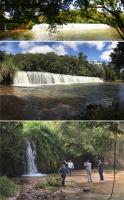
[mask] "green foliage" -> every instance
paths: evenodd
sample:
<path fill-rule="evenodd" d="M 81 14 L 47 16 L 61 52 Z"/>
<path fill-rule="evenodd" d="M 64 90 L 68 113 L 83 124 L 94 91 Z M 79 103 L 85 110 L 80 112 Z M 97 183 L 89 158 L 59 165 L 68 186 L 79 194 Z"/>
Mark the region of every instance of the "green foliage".
<path fill-rule="evenodd" d="M 14 77 L 14 73 L 18 70 L 14 64 L 13 63 L 11 57 L 6 59 L 2 62 L 1 61 L 0 68 L 0 84 L 7 84 L 7 85 L 11 83 L 12 83 L 13 77 Z"/>
<path fill-rule="evenodd" d="M 107 24 L 116 29 L 122 39 L 124 39 L 124 19 L 123 21 L 124 16 L 122 8 L 124 4 L 123 0 L 117 0 L 119 1 L 113 0 L 98 0 L 100 1 L 92 0 L 74 0 L 76 1 L 70 0 L 63 0 L 65 1 L 59 0 L 50 0 L 52 1 L 46 0 L 31 0 L 24 1 L 20 0 L 16 1 L 12 0 L 5 0 L 7 1 L 2 0 L 1 7 L 0 18 L 0 22 L 2 25 L 0 28 L 4 29 L 4 21 L 6 21 L 4 14 L 6 12 L 12 13 L 11 14 L 11 16 L 12 20 L 19 19 L 28 20 L 32 18 L 37 18 L 40 16 L 44 16 L 45 20 L 45 22 L 49 24 L 54 27 L 55 24 L 61 24 L 69 22 L 72 23 L 76 23 L 77 21 L 83 23 L 100 23 Z M 70 9 L 70 4 L 74 4 L 77 9 L 76 11 Z M 101 11 L 97 10 L 101 8 Z"/>
<path fill-rule="evenodd" d="M 54 175 L 47 178 L 47 184 L 50 186 L 57 187 L 61 186 L 61 177 L 58 175 Z"/>
<path fill-rule="evenodd" d="M 47 183 L 45 182 L 40 182 L 36 184 L 35 187 L 37 189 L 44 189 L 48 187 Z"/>
<path fill-rule="evenodd" d="M 0 178 L 0 196 L 5 197 L 12 197 L 19 191 L 19 187 L 11 180 L 9 179 L 5 176 L 1 177 Z"/>
<path fill-rule="evenodd" d="M 36 54 L 29 53 L 12 55 L 7 55 L 3 52 L 0 52 L 0 83 L 3 84 L 11 84 L 13 79 L 14 74 L 18 71 L 38 71 L 56 73 L 73 75 L 101 77 L 105 80 L 110 81 L 114 81 L 117 79 L 123 79 L 123 59 L 124 61 L 123 54 L 124 54 L 123 49 L 123 44 L 119 42 L 117 46 L 117 48 L 115 48 L 111 54 L 111 62 L 109 63 L 101 63 L 89 62 L 87 58 L 83 53 L 84 52 L 80 52 L 78 56 L 68 56 L 70 55 L 59 56 L 54 53 L 40 54 L 36 53 Z"/>
<path fill-rule="evenodd" d="M 92 62 L 92 63 L 88 61 L 86 56 L 82 53 L 80 53 L 78 57 L 76 56 L 69 56 L 67 55 L 63 56 L 59 56 L 53 53 L 42 54 L 38 54 L 26 53 L 25 54 L 7 55 L 5 55 L 3 61 L 2 59 L 0 68 L 1 80 L 1 84 L 5 84 L 12 83 L 12 80 L 14 75 L 16 71 L 39 71 L 55 73 L 66 74 L 73 75 L 90 76 L 94 76 L 103 77 L 104 75 L 104 69 L 101 64 L 96 63 Z"/>
<path fill-rule="evenodd" d="M 25 135 L 28 139 L 28 140 L 32 141 L 36 144 L 37 152 L 37 161 L 38 169 L 42 171 L 52 171 L 58 168 L 59 164 L 61 161 L 63 156 L 62 155 L 62 148 L 59 139 L 58 135 L 54 132 L 44 123 L 32 122 L 31 124 L 29 123 L 25 123 L 24 130 Z"/>
<path fill-rule="evenodd" d="M 37 156 L 35 161 L 37 165 L 39 172 L 46 172 L 58 173 L 58 170 L 64 161 L 65 160 L 67 161 L 71 159 L 75 165 L 75 169 L 83 169 L 83 162 L 89 159 L 93 162 L 93 167 L 97 167 L 97 161 L 100 157 L 103 161 L 106 160 L 109 162 L 109 166 L 113 166 L 113 154 L 114 136 L 115 130 L 113 122 L 63 122 L 48 122 L 42 121 L 44 122 L 23 122 L 23 124 L 19 122 L 0 122 L 0 149 L 2 150 L 0 153 L 1 162 L 0 169 L 0 175 L 18 176 L 22 174 L 26 173 L 27 166 L 26 159 L 26 140 L 35 143 L 37 152 Z M 118 168 L 124 167 L 123 160 L 123 154 L 119 153 L 124 151 L 124 137 L 117 129 L 118 133 L 117 154 L 117 162 Z M 47 181 L 47 185 L 55 185 L 60 180 L 55 176 Z M 46 187 L 42 183 L 40 187 Z"/>
<path fill-rule="evenodd" d="M 1 148 L 0 155 L 1 160 L 0 171 L 0 175 L 15 176 L 20 175 L 25 172 L 26 168 L 26 144 L 25 139 L 22 134 L 22 124 L 19 122 L 1 122 L 0 125 L 0 150 Z"/>
<path fill-rule="evenodd" d="M 122 7 L 124 7 L 124 3 L 123 0 L 117 0 L 119 1 L 113 0 L 97 0 L 99 1 L 93 0 L 77 0 L 76 2 L 75 0 L 75 5 L 79 7 L 81 9 L 82 13 L 82 15 L 88 18 L 98 22 L 99 21 L 100 23 L 107 24 L 112 27 L 116 29 L 122 39 L 124 39 L 124 27 L 123 12 Z M 102 10 L 99 12 L 97 12 L 99 8 L 100 9 Z"/>
<path fill-rule="evenodd" d="M 113 49 L 113 51 L 110 56 L 111 58 L 111 62 L 113 65 L 113 67 L 117 75 L 117 78 L 120 79 L 122 75 L 122 80 L 123 78 L 124 63 L 124 44 L 120 42 L 121 43 L 118 43 L 116 48 Z"/>
<path fill-rule="evenodd" d="M 40 189 L 38 188 L 43 189 L 50 187 L 57 187 L 61 186 L 61 177 L 58 175 L 53 175 L 51 176 L 46 178 L 46 182 L 41 182 L 36 184 L 35 187 L 36 189 Z"/>

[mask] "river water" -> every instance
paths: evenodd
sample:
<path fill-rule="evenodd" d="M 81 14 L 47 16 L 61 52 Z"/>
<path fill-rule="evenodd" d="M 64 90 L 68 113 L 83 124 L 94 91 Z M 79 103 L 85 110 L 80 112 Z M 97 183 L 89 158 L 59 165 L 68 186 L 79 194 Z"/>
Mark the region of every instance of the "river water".
<path fill-rule="evenodd" d="M 76 29 L 74 28 L 71 30 L 66 29 L 58 30 L 54 33 L 50 34 L 48 31 L 44 30 L 37 29 L 27 30 L 15 30 L 9 31 L 11 30 L 5 31 L 0 31 L 0 40 L 20 40 L 45 41 L 80 41 L 84 40 L 91 41 L 91 40 L 98 41 L 102 41 L 113 40 L 117 41 L 121 40 L 120 37 L 116 31 L 112 28 L 102 28 L 98 29 L 98 28 L 91 27 L 91 29 Z M 89 26 L 91 26 L 90 24 Z"/>
<path fill-rule="evenodd" d="M 112 105 L 112 102 L 116 102 L 123 107 L 124 103 L 124 83 L 90 83 L 88 84 L 81 84 L 59 85 L 49 85 L 32 88 L 33 87 L 0 87 L 1 113 L 1 119 L 8 119 L 15 120 L 13 119 L 20 120 L 20 119 L 27 120 L 57 120 L 61 119 L 63 120 L 79 118 L 76 117 L 85 112 L 86 106 L 90 104 L 95 104 L 99 105 L 100 104 L 107 107 Z"/>

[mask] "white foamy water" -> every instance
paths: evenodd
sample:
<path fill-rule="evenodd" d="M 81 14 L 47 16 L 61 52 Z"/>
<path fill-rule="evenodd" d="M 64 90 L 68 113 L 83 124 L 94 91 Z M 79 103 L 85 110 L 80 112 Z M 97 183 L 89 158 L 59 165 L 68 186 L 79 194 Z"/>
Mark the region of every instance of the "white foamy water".
<path fill-rule="evenodd" d="M 103 82 L 103 79 L 102 79 L 98 77 L 92 77 L 80 76 L 76 76 L 61 74 L 57 74 L 46 72 L 30 72 L 18 71 L 15 75 L 13 81 L 13 85 L 16 86 L 22 86 L 28 87 L 45 85 L 64 84 L 69 84 L 84 83 L 88 83 Z"/>
<path fill-rule="evenodd" d="M 61 30 L 83 30 L 87 29 L 85 30 L 100 29 L 109 28 L 111 27 L 105 24 L 92 24 L 88 23 L 90 24 L 75 23 L 67 23 L 69 24 L 57 25 L 56 26 L 56 27 L 58 31 Z M 42 24 L 37 24 L 32 27 L 32 31 L 38 32 L 39 31 L 47 31 L 49 27 L 49 25 L 44 23 Z"/>
<path fill-rule="evenodd" d="M 24 176 L 31 177 L 41 176 L 45 176 L 45 174 L 38 173 L 38 170 L 35 162 L 36 160 L 37 153 L 36 151 L 36 147 L 33 141 L 32 144 L 28 141 L 27 144 L 27 148 L 26 152 L 27 154 L 27 158 L 28 170 L 27 174 L 22 175 Z"/>
<path fill-rule="evenodd" d="M 66 40 L 68 40 L 67 37 L 66 36 L 71 34 L 75 37 L 77 34 L 78 31 L 78 35 L 80 31 L 84 36 L 84 32 L 87 36 L 87 31 L 95 32 L 106 30 L 107 32 L 110 28 L 110 26 L 103 24 L 89 24 L 75 23 L 71 23 L 60 25 L 56 25 L 56 31 L 51 33 L 48 29 L 49 29 L 49 25 L 44 23 L 42 24 L 35 24 L 32 28 L 30 32 L 31 35 L 33 40 L 41 40 L 45 41 L 52 40 L 64 40 L 65 37 L 66 37 L 65 41 Z M 69 36 L 69 37 L 71 41 L 71 36 Z M 88 35 L 92 33 L 89 32 L 88 34 Z M 92 35 L 91 39 L 93 37 Z M 70 32 L 72 33 L 69 33 Z M 65 33 L 65 36 L 64 35 Z M 78 39 L 79 41 L 79 38 Z"/>

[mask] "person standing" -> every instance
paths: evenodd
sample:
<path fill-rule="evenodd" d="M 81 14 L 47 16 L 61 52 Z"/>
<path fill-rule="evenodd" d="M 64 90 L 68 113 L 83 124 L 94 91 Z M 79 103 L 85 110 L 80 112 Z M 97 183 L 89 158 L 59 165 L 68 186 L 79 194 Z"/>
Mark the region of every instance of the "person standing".
<path fill-rule="evenodd" d="M 104 180 L 103 171 L 103 164 L 101 160 L 99 160 L 98 163 L 98 170 L 100 178 L 100 181 L 103 181 Z"/>
<path fill-rule="evenodd" d="M 87 162 L 84 162 L 84 167 L 86 168 L 87 174 L 88 182 L 92 182 L 92 177 L 91 172 L 92 168 L 92 164 L 89 159 L 88 161 L 87 159 Z"/>
<path fill-rule="evenodd" d="M 67 169 L 65 165 L 63 164 L 59 170 L 60 176 L 61 174 L 62 182 L 61 183 L 64 188 L 65 186 L 65 180 L 67 172 Z"/>
<path fill-rule="evenodd" d="M 72 174 L 72 170 L 74 169 L 74 164 L 70 159 L 69 162 L 67 162 L 65 161 L 66 165 L 67 163 L 68 173 L 71 177 Z"/>

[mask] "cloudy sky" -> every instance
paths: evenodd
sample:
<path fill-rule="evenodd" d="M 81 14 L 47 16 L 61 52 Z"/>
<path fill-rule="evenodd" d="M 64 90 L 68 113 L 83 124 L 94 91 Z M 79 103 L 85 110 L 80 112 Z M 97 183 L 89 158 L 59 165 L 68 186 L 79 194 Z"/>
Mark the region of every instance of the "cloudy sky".
<path fill-rule="evenodd" d="M 74 41 L 74 42 L 50 42 L 32 42 L 26 41 L 14 42 L 10 42 L 6 41 L 8 42 L 0 42 L 0 51 L 4 51 L 8 53 L 14 54 L 21 53 L 41 53 L 45 54 L 49 52 L 53 52 L 57 54 L 58 55 L 77 55 L 80 53 L 78 52 L 83 52 L 88 58 L 89 60 L 94 61 L 103 61 L 107 62 L 110 61 L 110 54 L 117 45 L 118 42 L 114 41 L 112 42 L 96 41 L 82 42 L 84 41 L 78 42 Z"/>

